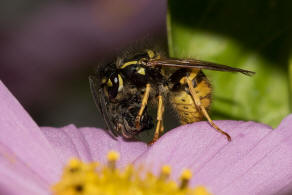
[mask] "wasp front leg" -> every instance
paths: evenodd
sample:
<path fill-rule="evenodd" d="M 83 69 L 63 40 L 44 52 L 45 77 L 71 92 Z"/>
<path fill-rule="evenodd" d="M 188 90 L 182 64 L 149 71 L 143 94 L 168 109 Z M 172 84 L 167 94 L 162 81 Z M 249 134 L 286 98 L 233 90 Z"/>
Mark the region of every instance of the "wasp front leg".
<path fill-rule="evenodd" d="M 162 95 L 160 95 L 158 96 L 158 100 L 157 117 L 157 123 L 153 138 L 151 142 L 149 143 L 150 145 L 157 141 L 159 137 L 159 135 L 163 133 L 164 129 L 163 120 L 164 106 L 163 99 Z"/>
<path fill-rule="evenodd" d="M 144 93 L 142 101 L 140 110 L 139 111 L 135 120 L 135 122 L 136 128 L 140 129 L 140 126 L 141 118 L 148 102 L 150 92 L 151 88 L 151 85 L 150 84 L 146 84 L 146 86 L 145 93 Z"/>

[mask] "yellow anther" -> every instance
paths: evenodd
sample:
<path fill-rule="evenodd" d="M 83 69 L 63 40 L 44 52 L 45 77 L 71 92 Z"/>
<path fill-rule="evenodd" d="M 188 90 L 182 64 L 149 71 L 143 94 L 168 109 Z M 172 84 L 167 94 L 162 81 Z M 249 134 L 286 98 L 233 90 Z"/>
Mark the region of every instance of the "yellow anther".
<path fill-rule="evenodd" d="M 162 168 L 161 172 L 164 174 L 169 175 L 171 174 L 171 167 L 168 165 L 164 165 Z"/>
<path fill-rule="evenodd" d="M 194 191 L 194 195 L 211 195 L 204 186 L 199 186 L 195 188 Z"/>
<path fill-rule="evenodd" d="M 82 164 L 81 161 L 75 158 L 74 158 L 70 160 L 68 164 L 68 167 L 71 169 L 75 169 L 81 167 Z"/>
<path fill-rule="evenodd" d="M 108 163 L 108 167 L 112 170 L 116 170 L 116 162 L 119 158 L 120 156 L 118 152 L 114 151 L 109 151 L 107 155 Z"/>
<path fill-rule="evenodd" d="M 168 179 L 171 173 L 171 167 L 168 165 L 164 165 L 161 169 L 160 177 L 159 178 L 164 180 Z"/>
<path fill-rule="evenodd" d="M 73 158 L 66 167 L 60 181 L 52 187 L 53 193 L 55 195 L 75 195 L 80 194 L 97 195 L 104 194 L 108 195 L 127 194 L 138 195 L 151 194 L 193 195 L 210 195 L 207 191 L 205 187 L 201 186 L 194 188 L 187 187 L 187 185 L 191 177 L 191 171 L 186 169 L 182 172 L 181 179 L 181 185 L 179 185 L 174 181 L 168 179 L 171 173 L 171 167 L 168 165 L 164 165 L 161 169 L 161 174 L 158 176 L 145 170 L 142 165 L 137 167 L 130 164 L 123 169 L 115 168 L 115 164 L 119 157 L 119 153 L 115 151 L 110 151 L 107 156 L 108 162 L 106 165 L 99 166 L 96 168 L 97 164 L 96 162 L 86 163 Z M 75 173 L 70 170 L 73 168 L 77 168 Z"/>
<path fill-rule="evenodd" d="M 108 161 L 115 161 L 119 160 L 120 156 L 121 155 L 117 152 L 112 150 L 113 151 L 110 151 L 108 152 L 107 157 Z"/>
<path fill-rule="evenodd" d="M 192 174 L 190 170 L 189 169 L 185 169 L 182 171 L 181 178 L 183 180 L 190 180 L 192 176 Z"/>
<path fill-rule="evenodd" d="M 98 162 L 91 162 L 93 163 L 89 163 L 85 165 L 83 165 L 84 170 L 87 171 L 92 171 L 96 169 L 99 164 Z"/>
<path fill-rule="evenodd" d="M 182 172 L 180 179 L 181 177 L 181 182 L 180 189 L 184 189 L 188 187 L 189 180 L 191 179 L 192 175 L 191 171 L 188 169 L 184 169 Z"/>

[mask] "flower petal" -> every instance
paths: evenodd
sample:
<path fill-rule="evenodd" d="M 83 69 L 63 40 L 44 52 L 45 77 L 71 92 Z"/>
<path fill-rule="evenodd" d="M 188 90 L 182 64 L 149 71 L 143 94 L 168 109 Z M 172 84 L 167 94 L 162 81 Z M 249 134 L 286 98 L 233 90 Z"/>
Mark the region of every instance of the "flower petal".
<path fill-rule="evenodd" d="M 69 125 L 62 128 L 45 127 L 41 127 L 41 129 L 44 133 L 51 144 L 55 149 L 58 154 L 60 159 L 62 160 L 62 164 L 65 165 L 68 161 L 71 158 L 75 157 L 87 162 L 92 160 L 91 154 L 90 154 L 89 150 L 88 145 L 85 140 L 83 134 L 73 125 Z"/>
<path fill-rule="evenodd" d="M 56 181 L 61 171 L 61 164 L 55 152 L 35 122 L 31 118 L 19 103 L 8 90 L 0 80 L 0 132 L 0 169 L 4 170 L 10 166 L 11 170 L 15 169 L 20 171 L 27 172 L 27 176 L 31 176 L 34 175 L 35 181 L 32 176 L 27 178 L 28 180 L 32 180 L 40 185 L 44 185 L 48 186 L 52 181 Z"/>
<path fill-rule="evenodd" d="M 233 144 L 245 136 L 247 132 L 246 130 L 255 123 L 251 122 L 229 121 L 216 121 L 217 124 L 231 135 L 233 141 L 229 143 L 226 138 L 222 135 L 218 133 L 206 122 L 200 122 L 194 123 L 190 125 L 185 125 L 177 128 L 169 132 L 160 138 L 144 155 L 140 157 L 138 161 L 148 162 L 151 163 L 155 158 L 159 165 L 155 166 L 156 168 L 162 164 L 173 163 L 170 165 L 177 167 L 183 168 L 184 167 L 194 167 L 196 171 L 208 162 L 211 158 L 228 145 L 232 145 Z M 177 175 L 179 174 L 180 170 L 174 169 L 174 174 Z"/>
<path fill-rule="evenodd" d="M 120 153 L 121 158 L 118 162 L 119 165 L 122 166 L 131 162 L 147 150 L 147 144 L 140 142 L 127 142 L 120 138 L 114 139 L 107 133 L 104 130 L 95 128 L 79 128 L 79 129 L 72 125 L 61 128 L 42 127 L 42 129 L 45 134 L 50 142 L 55 148 L 60 157 L 65 164 L 70 158 L 75 157 L 85 161 L 98 161 L 104 163 L 106 162 L 106 155 L 110 150 L 114 150 Z"/>
<path fill-rule="evenodd" d="M 45 184 L 40 181 L 39 182 L 40 178 L 34 174 L 22 164 L 14 161 L 10 161 L 10 163 L 8 159 L 1 159 L 0 171 L 1 175 L 0 180 L 0 194 L 5 194 L 14 195 L 24 194 L 37 195 L 48 194 L 48 185 Z"/>
<path fill-rule="evenodd" d="M 227 186 L 220 190 L 220 194 L 232 194 L 239 192 L 249 194 L 251 193 L 256 194 L 279 194 L 285 191 L 287 194 L 292 192 L 292 152 L 292 133 L 291 129 L 292 123 L 292 115 L 288 115 L 282 122 L 279 127 L 263 139 L 249 154 L 244 157 L 240 163 L 233 165 L 230 169 L 229 173 L 224 173 L 221 178 L 230 176 L 234 178 Z"/>
<path fill-rule="evenodd" d="M 226 121 L 215 121 L 219 126 L 230 134 L 232 138 L 232 142 L 228 142 L 225 137 L 217 133 L 205 122 L 200 122 L 189 125 L 182 126 L 171 131 L 163 136 L 145 153 L 137 159 L 136 164 L 142 164 L 153 167 L 155 172 L 164 164 L 168 164 L 173 167 L 175 179 L 183 168 L 189 168 L 194 172 L 194 177 L 191 182 L 192 185 L 205 185 L 213 194 L 256 194 L 260 193 L 267 194 L 272 194 L 276 193 L 285 187 L 291 183 L 292 173 L 292 157 L 291 136 L 292 132 L 287 130 L 292 122 L 292 116 L 285 119 L 278 129 L 274 131 L 268 126 L 252 122 Z"/>
<path fill-rule="evenodd" d="M 119 137 L 115 139 L 117 140 L 114 139 L 107 133 L 103 130 L 98 129 L 94 128 L 80 128 L 80 130 L 84 136 L 86 141 L 87 141 L 90 152 L 94 161 L 99 161 L 104 163 L 106 161 L 106 157 L 105 154 L 106 154 L 111 150 L 115 150 L 120 153 L 120 160 L 118 161 L 118 165 L 123 166 L 132 162 L 139 156 L 144 153 L 147 149 L 147 144 L 143 143 L 144 142 L 132 141 L 125 141 L 123 138 Z"/>

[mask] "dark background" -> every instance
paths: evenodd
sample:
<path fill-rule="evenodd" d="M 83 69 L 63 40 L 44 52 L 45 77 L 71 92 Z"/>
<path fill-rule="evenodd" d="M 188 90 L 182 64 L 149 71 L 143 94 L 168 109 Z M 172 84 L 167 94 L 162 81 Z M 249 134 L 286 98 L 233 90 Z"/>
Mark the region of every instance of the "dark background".
<path fill-rule="evenodd" d="M 0 6 L 1 17 L 0 24 L 0 78 L 40 126 L 62 126 L 72 123 L 78 126 L 89 126 L 104 127 L 104 124 L 99 116 L 91 97 L 88 84 L 88 75 L 93 72 L 98 65 L 111 60 L 119 51 L 124 49 L 136 42 L 141 42 L 149 40 L 162 44 L 166 44 L 166 0 L 160 0 L 122 0 L 53 1 L 43 0 L 39 1 L 33 0 L 13 0 L 9 1 L 1 1 Z"/>

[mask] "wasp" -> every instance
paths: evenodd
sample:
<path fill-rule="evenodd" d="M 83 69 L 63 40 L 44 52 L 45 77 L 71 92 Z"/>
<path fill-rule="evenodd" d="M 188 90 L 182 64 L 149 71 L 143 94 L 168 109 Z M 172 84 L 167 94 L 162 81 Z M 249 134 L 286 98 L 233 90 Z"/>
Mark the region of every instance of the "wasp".
<path fill-rule="evenodd" d="M 89 81 L 92 95 L 96 104 L 104 118 L 108 128 L 114 136 L 121 136 L 125 138 L 133 138 L 142 131 L 154 128 L 154 121 L 148 110 L 149 102 L 157 108 L 156 121 L 157 119 L 154 135 L 151 143 L 154 143 L 164 131 L 163 118 L 166 103 L 169 103 L 177 114 L 181 124 L 186 124 L 201 121 L 205 117 L 211 126 L 220 133 L 226 136 L 227 140 L 231 141 L 230 135 L 217 126 L 212 120 L 208 113 L 211 103 L 212 87 L 206 76 L 202 70 L 237 72 L 250 76 L 256 73 L 255 72 L 214 63 L 193 59 L 180 59 L 164 57 L 158 52 L 150 49 L 147 49 L 140 52 L 129 55 L 123 58 L 119 57 L 113 62 L 99 69 L 97 73 L 89 77 Z"/>

